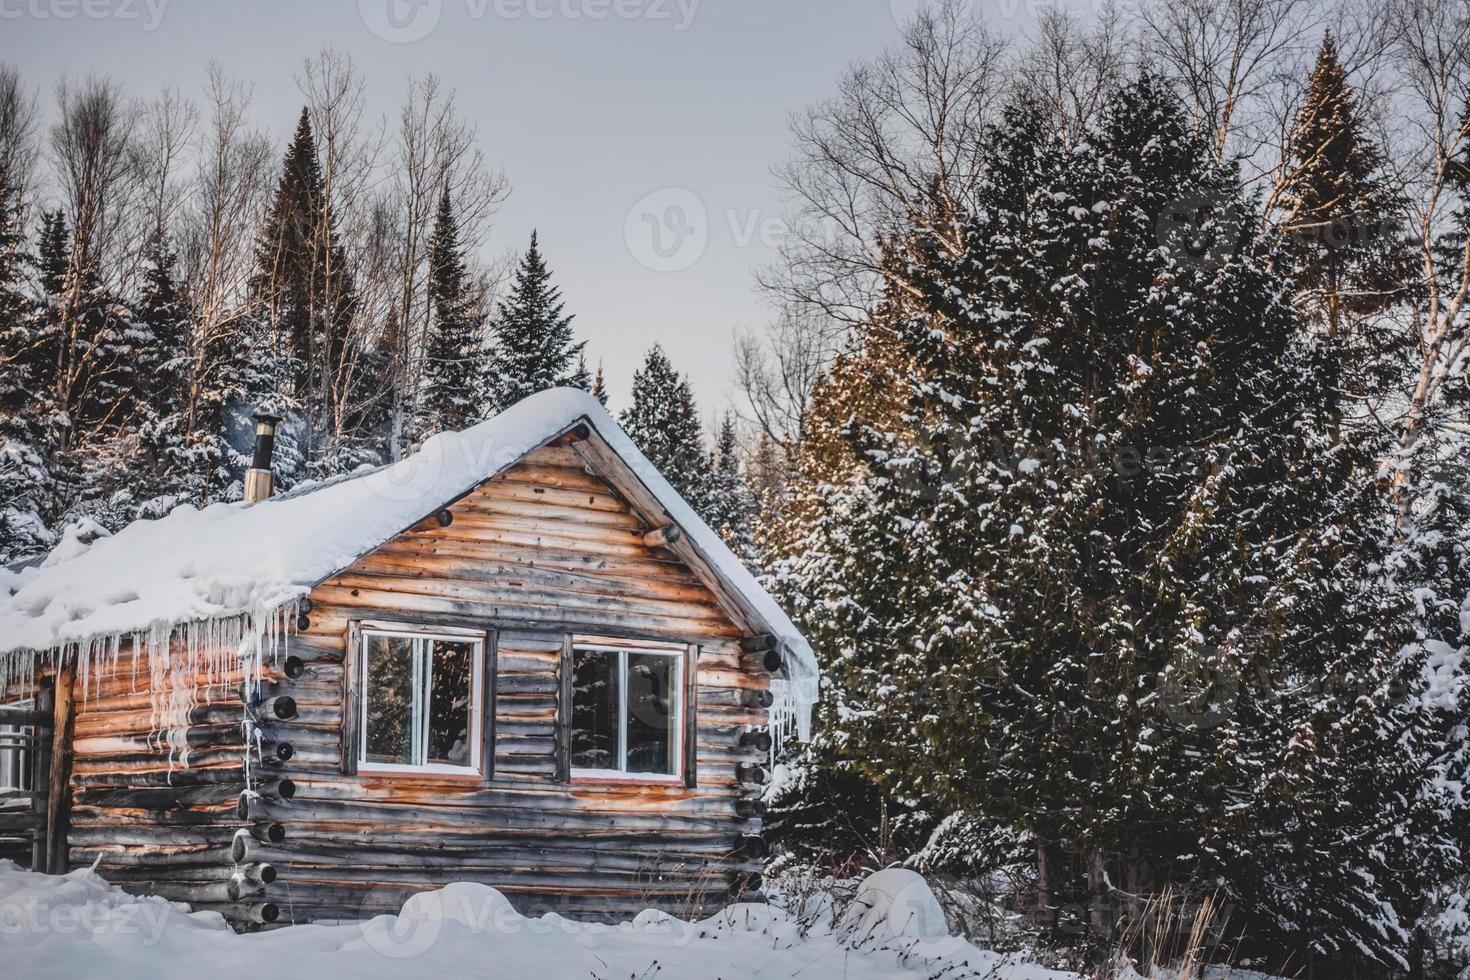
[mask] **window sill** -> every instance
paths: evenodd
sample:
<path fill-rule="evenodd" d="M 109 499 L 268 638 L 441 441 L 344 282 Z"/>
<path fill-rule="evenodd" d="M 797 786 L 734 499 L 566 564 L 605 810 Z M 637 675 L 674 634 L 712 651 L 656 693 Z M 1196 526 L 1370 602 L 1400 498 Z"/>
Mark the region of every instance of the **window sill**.
<path fill-rule="evenodd" d="M 455 781 L 459 780 L 480 782 L 484 780 L 484 774 L 478 768 L 444 766 L 438 767 L 395 766 L 391 765 L 360 763 L 357 768 L 357 775 L 361 777 L 408 778 Z"/>
<path fill-rule="evenodd" d="M 665 787 L 682 787 L 686 784 L 683 776 L 648 774 L 632 774 L 613 771 L 585 770 L 573 770 L 571 774 L 571 783 L 579 784 L 647 785 Z"/>

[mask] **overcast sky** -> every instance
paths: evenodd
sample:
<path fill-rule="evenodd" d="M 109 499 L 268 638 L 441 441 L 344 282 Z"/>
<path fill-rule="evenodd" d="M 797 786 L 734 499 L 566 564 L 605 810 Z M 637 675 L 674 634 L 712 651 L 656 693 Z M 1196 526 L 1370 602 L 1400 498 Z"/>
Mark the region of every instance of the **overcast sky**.
<path fill-rule="evenodd" d="M 897 21 L 921 0 L 311 0 L 0 0 L 0 58 L 15 63 L 48 104 L 54 82 L 63 74 L 111 74 L 137 96 L 151 96 L 168 83 L 198 95 L 208 60 L 217 59 L 231 75 L 254 79 L 256 116 L 284 144 L 303 101 L 296 82 L 303 60 L 327 45 L 350 54 L 367 76 L 371 112 L 395 114 L 408 75 L 436 72 L 480 129 L 489 158 L 506 172 L 514 190 L 491 230 L 490 254 L 523 247 L 534 226 L 592 358 L 604 364 L 615 402 L 624 404 L 632 372 L 651 343 L 662 343 L 677 367 L 691 375 L 706 418 L 732 394 L 729 348 L 736 327 L 759 327 L 768 315 L 752 273 L 769 258 L 783 199 L 771 169 L 789 155 L 788 114 L 831 94 L 845 64 L 872 56 L 897 39 Z M 1020 0 L 997 0 L 1014 17 Z"/>

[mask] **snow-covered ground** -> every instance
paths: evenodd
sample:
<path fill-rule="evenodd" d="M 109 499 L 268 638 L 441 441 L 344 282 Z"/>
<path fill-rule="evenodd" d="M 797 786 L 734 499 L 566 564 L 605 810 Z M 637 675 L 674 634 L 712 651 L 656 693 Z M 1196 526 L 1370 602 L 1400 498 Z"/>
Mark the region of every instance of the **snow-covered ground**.
<path fill-rule="evenodd" d="M 517 914 L 497 891 L 484 885 L 460 883 L 410 898 L 400 913 L 353 924 L 288 927 L 250 935 L 235 934 L 215 912 L 197 912 L 159 899 L 131 897 L 85 869 L 56 877 L 30 873 L 0 860 L 0 976 L 23 978 L 105 978 L 109 980 L 222 980 L 265 977 L 360 980 L 385 977 L 619 978 L 623 980 L 699 980 L 703 978 L 800 978 L 804 980 L 864 980 L 868 978 L 1031 980 L 1082 980 L 1078 975 L 1049 970 L 977 948 L 947 932 L 942 911 L 920 876 L 901 870 L 884 871 L 867 879 L 855 902 L 835 914 L 793 917 L 768 905 L 734 905 L 713 918 L 691 923 L 648 910 L 626 925 L 605 926 L 573 922 L 552 914 L 532 919 Z"/>

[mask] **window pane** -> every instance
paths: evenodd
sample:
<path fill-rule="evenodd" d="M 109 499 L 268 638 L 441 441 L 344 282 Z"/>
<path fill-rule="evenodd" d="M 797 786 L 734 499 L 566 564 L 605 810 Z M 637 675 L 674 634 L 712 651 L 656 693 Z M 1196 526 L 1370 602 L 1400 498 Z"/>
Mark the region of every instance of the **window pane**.
<path fill-rule="evenodd" d="M 618 770 L 618 653 L 603 651 L 573 650 L 573 699 L 571 725 L 571 763 L 574 768 Z"/>
<path fill-rule="evenodd" d="M 413 717 L 413 642 L 411 638 L 369 635 L 365 641 L 365 705 L 366 761 L 376 763 L 411 764 Z"/>
<path fill-rule="evenodd" d="M 674 657 L 630 653 L 628 657 L 627 730 L 627 772 L 675 775 L 678 706 L 677 673 Z"/>
<path fill-rule="evenodd" d="M 470 741 L 470 711 L 472 695 L 474 643 L 469 641 L 434 640 L 431 668 L 427 747 L 427 763 L 435 764 L 469 766 L 472 760 Z"/>
<path fill-rule="evenodd" d="M 34 730 L 28 726 L 18 726 L 2 725 L 0 729 L 0 789 L 30 790 L 31 774 L 31 751 L 27 742 L 22 741 L 22 736 L 29 736 Z M 23 707 L 18 704 L 12 707 Z"/>

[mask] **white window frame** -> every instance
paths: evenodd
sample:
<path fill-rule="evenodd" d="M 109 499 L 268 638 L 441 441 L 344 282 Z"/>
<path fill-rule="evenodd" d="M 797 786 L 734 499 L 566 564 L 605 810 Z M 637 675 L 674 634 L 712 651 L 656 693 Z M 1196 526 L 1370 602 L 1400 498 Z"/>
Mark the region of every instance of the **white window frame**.
<path fill-rule="evenodd" d="M 4 748 L 0 748 L 0 791 L 31 792 L 35 787 L 25 785 L 33 774 L 30 770 L 37 747 L 33 740 L 27 748 L 20 748 L 20 739 L 13 736 L 34 736 L 36 729 L 30 725 L 20 725 L 0 724 L 0 735 L 8 735 L 13 737 L 4 740 Z M 4 703 L 3 707 L 19 709 L 32 709 L 36 706 L 33 698 Z"/>
<path fill-rule="evenodd" d="M 381 773 L 427 773 L 447 775 L 477 775 L 483 772 L 484 719 L 482 697 L 485 664 L 486 638 L 484 632 L 449 628 L 408 628 L 363 626 L 360 631 L 358 656 L 361 662 L 358 668 L 360 692 L 358 698 L 359 726 L 357 754 L 358 772 Z M 406 638 L 414 641 L 414 674 L 416 686 L 419 677 L 432 678 L 432 643 L 437 640 L 472 643 L 469 718 L 470 763 L 462 766 L 440 763 L 411 764 L 372 762 L 367 759 L 369 685 L 368 672 L 369 663 L 368 642 L 375 637 Z M 425 684 L 422 708 L 415 697 L 415 709 L 421 722 L 414 725 L 409 757 L 415 758 L 427 752 L 425 743 L 432 692 L 432 681 Z M 427 669 L 420 674 L 419 657 L 428 657 Z"/>
<path fill-rule="evenodd" d="M 654 647 L 619 646 L 575 641 L 572 646 L 573 664 L 578 651 L 618 654 L 617 666 L 619 683 L 618 716 L 618 769 L 594 769 L 573 767 L 570 772 L 572 779 L 682 785 L 684 781 L 684 730 L 687 707 L 684 675 L 687 651 Z M 675 661 L 671 690 L 677 697 L 677 709 L 673 722 L 672 743 L 673 773 L 636 773 L 627 771 L 627 695 L 628 659 L 631 654 L 664 657 Z M 567 739 L 571 738 L 571 717 L 573 704 L 569 702 Z M 575 689 L 568 696 L 574 704 Z"/>

